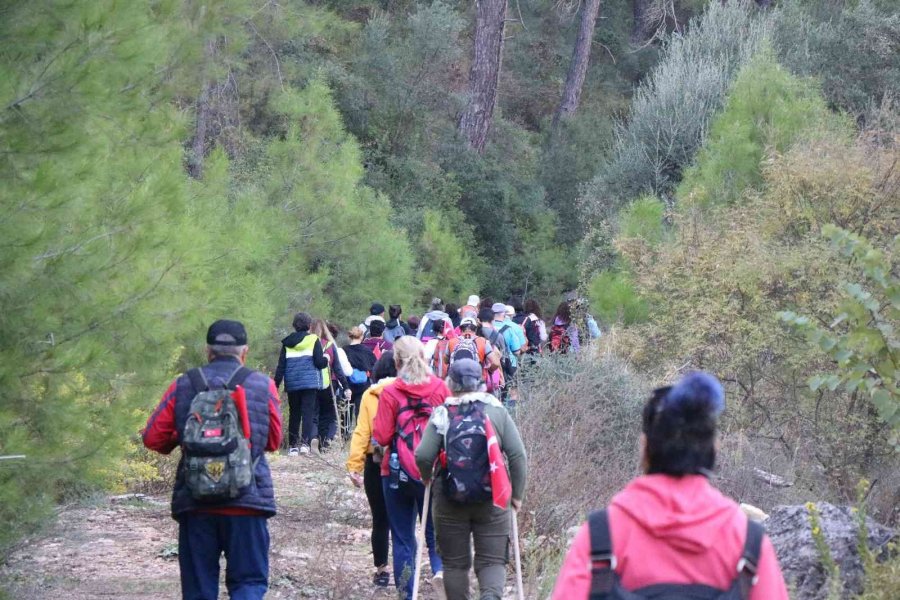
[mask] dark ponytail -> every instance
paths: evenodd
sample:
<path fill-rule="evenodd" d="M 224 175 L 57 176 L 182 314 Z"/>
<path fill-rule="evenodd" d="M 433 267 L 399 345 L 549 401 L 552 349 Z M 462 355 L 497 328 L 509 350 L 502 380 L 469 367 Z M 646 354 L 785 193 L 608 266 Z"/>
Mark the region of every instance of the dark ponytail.
<path fill-rule="evenodd" d="M 679 476 L 690 474 L 706 474 L 715 467 L 715 443 L 717 419 L 724 408 L 724 391 L 718 380 L 708 373 L 698 372 L 689 374 L 674 386 L 656 389 L 643 409 L 642 428 L 646 438 L 646 454 L 649 474 L 658 473 Z"/>

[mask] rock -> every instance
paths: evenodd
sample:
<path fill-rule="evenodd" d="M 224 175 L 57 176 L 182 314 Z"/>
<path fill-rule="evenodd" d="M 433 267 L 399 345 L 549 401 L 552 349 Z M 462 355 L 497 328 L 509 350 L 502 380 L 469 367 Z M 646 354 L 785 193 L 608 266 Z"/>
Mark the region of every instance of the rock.
<path fill-rule="evenodd" d="M 826 597 L 827 587 L 827 578 L 812 536 L 808 508 L 804 505 L 776 507 L 765 522 L 767 532 L 774 546 L 786 580 L 795 589 L 794 600 L 813 600 Z M 820 525 L 834 561 L 838 564 L 843 582 L 845 598 L 862 592 L 864 572 L 857 547 L 858 537 L 857 516 L 849 506 L 836 506 L 823 502 L 816 504 L 819 514 Z M 886 551 L 888 542 L 896 537 L 896 532 L 867 517 L 868 546 L 877 556 Z"/>

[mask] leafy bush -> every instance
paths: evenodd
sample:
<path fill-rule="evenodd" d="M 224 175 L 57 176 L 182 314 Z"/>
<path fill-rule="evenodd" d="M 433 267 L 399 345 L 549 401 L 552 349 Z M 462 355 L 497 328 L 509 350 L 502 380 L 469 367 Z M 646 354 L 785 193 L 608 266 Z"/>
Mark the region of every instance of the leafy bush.
<path fill-rule="evenodd" d="M 892 443 L 900 449 L 900 341 L 896 333 L 900 324 L 900 281 L 889 259 L 866 240 L 857 235 L 832 225 L 823 227 L 823 233 L 843 257 L 851 259 L 866 276 L 868 285 L 847 282 L 843 286 L 846 297 L 840 313 L 827 329 L 817 325 L 808 318 L 789 311 L 778 314 L 781 318 L 805 333 L 808 340 L 826 352 L 837 364 L 838 372 L 812 377 L 809 384 L 813 392 L 825 387 L 832 391 L 843 385 L 848 393 L 866 392 L 880 416 L 894 431 Z M 900 249 L 900 234 L 894 240 L 895 252 Z"/>
<path fill-rule="evenodd" d="M 646 193 L 662 195 L 670 192 L 680 179 L 682 169 L 688 165 L 703 141 L 710 120 L 723 104 L 734 73 L 754 55 L 765 37 L 767 21 L 759 16 L 744 2 L 724 3 L 713 2 L 701 17 L 692 20 L 685 35 L 673 34 L 666 40 L 661 61 L 636 89 L 628 120 L 618 128 L 613 156 L 601 165 L 595 178 L 586 187 L 582 199 L 589 220 L 608 215 L 627 201 Z"/>
<path fill-rule="evenodd" d="M 835 258 L 818 232 L 824 224 L 832 222 L 870 236 L 878 248 L 884 249 L 898 229 L 900 215 L 894 198 L 896 149 L 848 143 L 845 134 L 831 132 L 806 145 L 798 145 L 763 165 L 761 192 L 748 194 L 741 203 L 715 211 L 681 210 L 674 215 L 676 227 L 673 241 L 656 248 L 645 248 L 629 258 L 639 293 L 655 308 L 648 323 L 634 327 L 622 350 L 639 360 L 638 366 L 657 373 L 697 366 L 716 372 L 728 385 L 729 397 L 734 399 L 725 422 L 725 434 L 749 439 L 749 447 L 766 440 L 783 455 L 782 467 L 804 485 L 832 491 L 838 501 L 846 499 L 861 476 L 885 476 L 897 465 L 886 443 L 887 430 L 868 399 L 840 388 L 810 393 L 803 382 L 816 373 L 827 370 L 831 360 L 796 336 L 788 335 L 775 313 L 789 309 L 824 323 L 831 321 L 841 301 L 840 282 L 852 280 L 852 268 Z M 889 489 L 876 502 L 882 512 L 892 500 Z"/>
<path fill-rule="evenodd" d="M 633 278 L 628 272 L 604 271 L 595 276 L 591 281 L 588 288 L 588 294 L 592 309 L 597 317 L 606 323 L 621 323 L 625 325 L 630 325 L 645 322 L 649 315 L 649 306 L 636 290 Z"/>
<path fill-rule="evenodd" d="M 761 164 L 765 153 L 783 152 L 802 134 L 816 126 L 822 129 L 832 127 L 837 131 L 850 129 L 840 118 L 830 112 L 818 91 L 809 82 L 798 80 L 777 64 L 771 51 L 766 48 L 739 71 L 722 112 L 712 122 L 708 139 L 696 157 L 695 164 L 687 170 L 677 192 L 678 201 L 695 204 L 702 208 L 714 204 L 736 202 L 748 188 L 762 184 Z"/>

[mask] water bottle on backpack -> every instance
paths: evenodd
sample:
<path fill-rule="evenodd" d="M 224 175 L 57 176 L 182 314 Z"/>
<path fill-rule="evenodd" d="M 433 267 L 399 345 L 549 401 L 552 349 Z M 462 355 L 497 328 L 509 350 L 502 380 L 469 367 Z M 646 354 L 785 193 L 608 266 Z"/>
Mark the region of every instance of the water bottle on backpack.
<path fill-rule="evenodd" d="M 398 455 L 396 452 L 392 452 L 389 461 L 389 485 L 390 489 L 399 489 L 400 471 L 400 463 Z"/>

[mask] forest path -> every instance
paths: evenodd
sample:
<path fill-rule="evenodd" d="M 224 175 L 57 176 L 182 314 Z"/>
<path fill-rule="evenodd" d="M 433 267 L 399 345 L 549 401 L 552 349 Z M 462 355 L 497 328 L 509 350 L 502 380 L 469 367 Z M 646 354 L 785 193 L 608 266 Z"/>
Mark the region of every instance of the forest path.
<path fill-rule="evenodd" d="M 168 496 L 120 501 L 107 499 L 60 509 L 57 521 L 40 534 L 25 540 L 0 568 L 0 598 L 5 591 L 12 599 L 60 598 L 82 600 L 103 598 L 171 600 L 180 596 L 176 522 L 170 518 Z M 351 486 L 344 467 L 345 453 L 337 451 L 321 456 L 288 457 L 283 455 L 269 455 L 278 500 L 278 515 L 269 521 L 271 538 L 270 567 L 270 587 L 267 599 L 311 598 L 316 599 L 396 599 L 393 587 L 377 589 L 370 583 L 373 570 L 369 538 L 371 521 L 364 492 Z M 435 598 L 429 583 L 423 583 L 424 600 Z M 223 564 L 220 598 L 226 598 Z M 507 596 L 514 597 L 508 585 Z"/>

